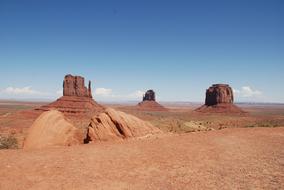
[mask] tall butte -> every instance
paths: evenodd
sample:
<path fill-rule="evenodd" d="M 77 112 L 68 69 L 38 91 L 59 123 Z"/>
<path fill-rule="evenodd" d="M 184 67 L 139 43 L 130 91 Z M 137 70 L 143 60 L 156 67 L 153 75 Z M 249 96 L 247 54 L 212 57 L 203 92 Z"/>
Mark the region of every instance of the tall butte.
<path fill-rule="evenodd" d="M 157 102 L 156 101 L 156 95 L 154 91 L 155 90 L 148 90 L 144 95 L 142 101 L 143 102 L 141 102 L 137 105 L 138 109 L 145 111 L 168 111 L 168 109 L 167 109 L 161 105 Z"/>
<path fill-rule="evenodd" d="M 245 113 L 240 108 L 235 105 L 234 104 L 234 100 L 233 91 L 231 87 L 227 84 L 214 84 L 206 90 L 206 94 L 205 103 L 206 104 L 195 110 L 199 112 L 216 113 Z"/>
<path fill-rule="evenodd" d="M 64 115 L 71 116 L 90 117 L 96 114 L 100 113 L 104 111 L 104 107 L 99 104 L 95 101 L 94 102 L 91 90 L 91 81 L 89 81 L 88 88 L 85 85 L 85 80 L 83 77 L 79 76 L 73 76 L 69 74 L 65 76 L 63 83 L 63 96 L 58 99 L 54 102 L 51 103 L 47 105 L 44 105 L 36 110 L 47 111 L 54 109 L 64 113 Z"/>

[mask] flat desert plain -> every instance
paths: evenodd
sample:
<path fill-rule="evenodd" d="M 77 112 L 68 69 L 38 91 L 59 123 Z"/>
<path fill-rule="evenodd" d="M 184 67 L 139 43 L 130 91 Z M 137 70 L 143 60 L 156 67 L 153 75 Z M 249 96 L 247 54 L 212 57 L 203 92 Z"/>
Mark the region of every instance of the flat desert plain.
<path fill-rule="evenodd" d="M 239 105 L 247 114 L 212 114 L 198 113 L 193 110 L 200 105 L 184 103 L 163 103 L 170 110 L 167 112 L 138 111 L 133 105 L 114 104 L 105 106 L 129 113 L 149 122 L 161 129 L 164 133 L 154 136 L 133 139 L 117 142 L 98 142 L 91 144 L 66 147 L 58 147 L 35 150 L 22 150 L 21 146 L 28 129 L 40 113 L 34 111 L 35 108 L 46 103 L 20 102 L 2 101 L 0 105 L 0 130 L 2 136 L 11 135 L 18 140 L 18 149 L 0 151 L 0 189 L 117 189 L 247 189 L 284 189 L 284 105 L 268 104 L 243 104 Z"/>

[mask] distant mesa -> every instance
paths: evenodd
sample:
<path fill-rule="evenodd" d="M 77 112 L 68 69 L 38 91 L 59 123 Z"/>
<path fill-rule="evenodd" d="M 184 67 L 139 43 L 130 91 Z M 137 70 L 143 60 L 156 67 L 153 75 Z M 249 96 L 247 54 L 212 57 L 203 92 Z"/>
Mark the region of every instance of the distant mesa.
<path fill-rule="evenodd" d="M 137 106 L 139 110 L 148 111 L 168 111 L 168 109 L 167 109 L 161 105 L 157 102 L 156 101 L 156 95 L 154 91 L 155 90 L 148 90 L 143 96 L 143 101 L 138 104 Z"/>
<path fill-rule="evenodd" d="M 152 90 L 148 90 L 143 96 L 143 101 L 156 101 L 156 99 L 155 92 Z"/>
<path fill-rule="evenodd" d="M 205 105 L 201 106 L 200 108 L 196 109 L 196 111 L 201 112 L 206 112 L 211 113 L 209 112 L 216 113 L 243 113 L 245 112 L 235 105 L 234 104 L 234 100 L 233 91 L 231 87 L 227 84 L 213 84 L 208 90 L 207 88 L 206 94 Z"/>
<path fill-rule="evenodd" d="M 69 74 L 65 76 L 63 83 L 63 96 L 55 101 L 47 105 L 41 107 L 36 110 L 47 111 L 54 109 L 64 113 L 66 115 L 70 115 L 74 116 L 74 115 L 91 117 L 93 115 L 97 113 L 100 113 L 104 111 L 104 107 L 99 104 L 93 100 L 92 96 L 91 87 L 91 81 L 89 81 L 88 87 L 89 88 L 85 87 L 85 80 L 83 77 L 79 76 L 73 76 Z"/>

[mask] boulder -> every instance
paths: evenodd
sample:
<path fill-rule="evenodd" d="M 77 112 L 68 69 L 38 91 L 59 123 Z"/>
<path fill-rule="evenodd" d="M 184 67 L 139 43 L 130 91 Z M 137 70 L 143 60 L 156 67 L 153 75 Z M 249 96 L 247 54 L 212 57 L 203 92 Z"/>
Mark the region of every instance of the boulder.
<path fill-rule="evenodd" d="M 161 131 L 153 126 L 148 122 L 142 120 L 134 116 L 109 108 L 107 108 L 104 113 L 97 115 L 92 118 L 88 128 L 87 136 L 85 140 L 86 143 L 98 141 L 108 141 L 119 140 L 136 137 L 141 137 L 161 133 Z"/>
<path fill-rule="evenodd" d="M 24 142 L 23 149 L 38 149 L 55 146 L 69 146 L 77 144 L 83 144 L 83 136 L 81 132 L 68 121 L 66 119 L 62 113 L 53 109 L 52 111 L 48 111 L 43 113 L 37 118 L 33 124 L 29 129 L 28 134 Z"/>

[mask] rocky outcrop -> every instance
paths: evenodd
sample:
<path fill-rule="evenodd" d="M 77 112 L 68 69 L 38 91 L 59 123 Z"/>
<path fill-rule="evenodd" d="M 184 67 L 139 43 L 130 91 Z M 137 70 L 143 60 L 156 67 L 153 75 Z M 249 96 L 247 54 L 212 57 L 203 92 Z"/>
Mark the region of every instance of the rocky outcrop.
<path fill-rule="evenodd" d="M 240 108 L 233 104 L 234 100 L 233 91 L 231 87 L 229 85 L 225 84 L 214 84 L 208 89 L 206 91 L 205 105 L 204 105 L 199 108 L 195 110 L 199 112 L 218 113 L 244 113 Z"/>
<path fill-rule="evenodd" d="M 213 84 L 206 92 L 206 96 L 205 105 L 210 106 L 211 106 L 219 104 L 223 104 L 223 103 L 227 104 L 231 104 L 234 102 L 233 91 L 231 87 L 229 85 L 225 84 Z"/>
<path fill-rule="evenodd" d="M 143 101 L 156 101 L 156 99 L 155 92 L 153 90 L 149 90 L 144 94 L 143 99 Z"/>
<path fill-rule="evenodd" d="M 77 116 L 81 118 L 85 116 L 89 118 L 93 116 L 94 114 L 103 112 L 104 111 L 104 107 L 100 105 L 92 99 L 91 84 L 90 80 L 88 86 L 88 87 L 89 88 L 85 87 L 84 78 L 80 76 L 78 76 L 66 75 L 63 82 L 63 96 L 55 101 L 47 105 L 41 107 L 36 110 L 47 111 L 54 109 L 64 113 L 66 115 L 68 115 Z"/>
<path fill-rule="evenodd" d="M 139 110 L 148 111 L 168 111 L 168 110 L 157 102 L 156 101 L 156 96 L 154 91 L 152 90 L 148 90 L 144 95 L 142 101 L 143 102 L 140 102 L 137 106 L 137 107 Z"/>
<path fill-rule="evenodd" d="M 52 111 L 45 112 L 40 115 L 29 129 L 28 134 L 24 142 L 24 149 L 39 149 L 54 146 L 69 146 L 77 144 L 83 144 L 83 134 L 68 121 L 67 121 L 62 113 L 53 109 Z"/>
<path fill-rule="evenodd" d="M 86 139 L 85 140 L 86 143 L 98 141 L 108 141 L 119 140 L 136 137 L 141 137 L 149 135 L 158 134 L 162 132 L 150 124 L 150 123 L 143 121 L 136 117 L 110 108 L 109 108 L 104 111 L 106 112 L 100 114 L 93 117 L 89 125 Z"/>

